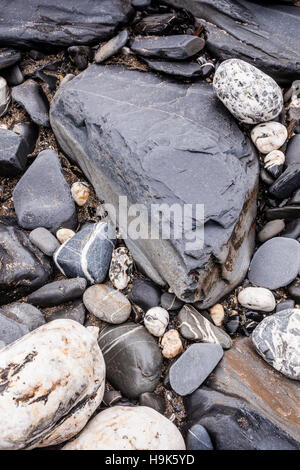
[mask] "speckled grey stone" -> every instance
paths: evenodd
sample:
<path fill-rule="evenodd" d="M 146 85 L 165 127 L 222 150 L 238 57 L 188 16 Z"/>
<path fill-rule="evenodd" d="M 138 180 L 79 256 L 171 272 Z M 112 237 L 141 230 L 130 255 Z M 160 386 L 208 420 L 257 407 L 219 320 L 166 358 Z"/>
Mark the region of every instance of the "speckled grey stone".
<path fill-rule="evenodd" d="M 300 309 L 291 309 L 277 312 L 271 316 L 267 317 L 257 326 L 252 334 L 252 341 L 256 349 L 263 359 L 271 365 L 277 370 L 288 377 L 295 380 L 300 380 Z"/>
<path fill-rule="evenodd" d="M 273 79 L 252 65 L 239 59 L 227 59 L 218 68 L 214 76 L 213 85 L 215 91 L 218 97 L 229 110 L 239 121 L 250 124 L 260 123 L 272 120 L 279 115 L 283 106 L 283 96 L 280 88 Z"/>

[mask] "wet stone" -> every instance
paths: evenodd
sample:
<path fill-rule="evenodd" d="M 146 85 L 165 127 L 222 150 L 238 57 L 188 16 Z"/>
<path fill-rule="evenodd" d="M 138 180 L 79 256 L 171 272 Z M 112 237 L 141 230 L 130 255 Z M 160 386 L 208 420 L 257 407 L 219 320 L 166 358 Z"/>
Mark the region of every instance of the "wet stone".
<path fill-rule="evenodd" d="M 30 232 L 29 237 L 30 241 L 36 246 L 45 254 L 48 256 L 52 256 L 53 254 L 60 245 L 58 241 L 50 231 L 42 227 L 39 227 Z"/>
<path fill-rule="evenodd" d="M 42 89 L 34 80 L 28 79 L 23 83 L 13 88 L 12 93 L 12 98 L 19 104 L 24 108 L 31 118 L 33 122 L 41 126 L 50 127 L 49 114 L 49 104 L 47 98 Z"/>
<path fill-rule="evenodd" d="M 82 296 L 86 288 L 86 280 L 82 278 L 77 278 L 75 279 L 65 279 L 53 282 L 45 285 L 39 289 L 28 296 L 28 302 L 34 305 L 38 305 L 42 307 L 49 307 L 58 305 L 64 303 Z"/>
<path fill-rule="evenodd" d="M 88 311 L 103 321 L 114 324 L 124 323 L 129 318 L 131 311 L 131 304 L 125 296 L 117 290 L 105 284 L 97 284 L 88 288 L 83 295 L 83 301 Z"/>
<path fill-rule="evenodd" d="M 155 57 L 173 60 L 184 60 L 189 58 L 200 52 L 205 47 L 205 40 L 196 36 L 186 35 L 173 35 L 171 36 L 140 38 L 136 38 L 131 45 L 132 51 L 139 55 L 146 57 Z"/>

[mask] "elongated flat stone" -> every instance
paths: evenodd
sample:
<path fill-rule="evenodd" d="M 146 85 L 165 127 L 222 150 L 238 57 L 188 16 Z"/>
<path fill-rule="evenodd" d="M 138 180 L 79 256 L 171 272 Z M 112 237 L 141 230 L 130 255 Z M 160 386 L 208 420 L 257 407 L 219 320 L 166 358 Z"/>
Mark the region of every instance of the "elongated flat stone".
<path fill-rule="evenodd" d="M 74 279 L 64 279 L 47 284 L 42 287 L 28 296 L 28 302 L 34 305 L 38 305 L 44 307 L 49 307 L 61 304 L 77 298 L 82 296 L 86 288 L 87 283 L 85 278 L 76 278 Z"/>
<path fill-rule="evenodd" d="M 191 57 L 200 52 L 205 47 L 205 40 L 196 36 L 186 35 L 172 35 L 170 36 L 156 37 L 140 38 L 136 38 L 131 45 L 132 51 L 139 55 L 147 57 L 154 57 L 165 58 L 173 60 L 183 60 Z"/>

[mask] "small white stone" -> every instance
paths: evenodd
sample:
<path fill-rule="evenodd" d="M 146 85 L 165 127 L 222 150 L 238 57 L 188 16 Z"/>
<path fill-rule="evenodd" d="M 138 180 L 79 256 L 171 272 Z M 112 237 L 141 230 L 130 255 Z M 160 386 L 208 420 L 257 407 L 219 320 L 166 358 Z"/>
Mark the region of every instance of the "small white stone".
<path fill-rule="evenodd" d="M 56 236 L 57 238 L 61 244 L 65 243 L 67 241 L 75 235 L 75 232 L 72 230 L 71 229 L 67 229 L 63 228 L 64 229 L 60 229 L 56 232 Z"/>
<path fill-rule="evenodd" d="M 149 309 L 145 315 L 144 320 L 144 324 L 148 331 L 153 335 L 157 337 L 161 337 L 165 332 L 166 329 L 169 322 L 169 315 L 168 311 L 160 307 L 154 307 Z"/>
<path fill-rule="evenodd" d="M 89 195 L 89 188 L 87 184 L 83 182 L 76 182 L 72 185 L 71 189 L 71 193 L 74 200 L 78 206 L 82 206 L 87 202 Z"/>
<path fill-rule="evenodd" d="M 275 166 L 280 166 L 284 164 L 285 160 L 285 156 L 283 152 L 279 150 L 273 150 L 265 156 L 264 161 L 264 168 L 266 169 L 270 169 Z"/>
<path fill-rule="evenodd" d="M 164 335 L 161 342 L 162 348 L 163 346 L 162 355 L 166 358 L 171 359 L 175 357 L 183 351 L 183 348 L 181 339 L 179 334 L 177 330 L 173 329 L 167 331 Z"/>
<path fill-rule="evenodd" d="M 220 304 L 215 304 L 214 306 L 210 308 L 209 313 L 210 311 L 210 315 L 213 321 L 216 326 L 221 326 L 224 320 L 225 313 L 224 310 L 223 306 Z"/>
<path fill-rule="evenodd" d="M 266 223 L 266 224 L 263 228 L 258 234 L 258 240 L 262 243 L 274 237 L 284 230 L 285 226 L 285 224 L 284 220 L 280 219 L 276 219 Z"/>
<path fill-rule="evenodd" d="M 253 142 L 260 152 L 264 154 L 268 154 L 274 150 L 279 149 L 285 142 L 287 138 L 288 134 L 286 127 L 279 123 L 273 121 L 257 125 L 252 129 L 251 134 L 251 138 Z"/>
<path fill-rule="evenodd" d="M 247 287 L 241 291 L 238 295 L 238 301 L 242 306 L 250 309 L 255 310 L 266 312 L 270 312 L 274 310 L 276 305 L 275 299 L 273 293 L 269 290 L 265 288 L 259 287 Z"/>
<path fill-rule="evenodd" d="M 109 278 L 113 284 L 116 289 L 121 290 L 125 289 L 132 277 L 133 267 L 133 259 L 130 253 L 127 248 L 123 247 L 119 247 L 114 250 L 112 256 L 109 272 Z"/>
<path fill-rule="evenodd" d="M 1 117 L 7 113 L 10 102 L 10 95 L 6 80 L 2 77 L 0 77 L 0 117 Z"/>
<path fill-rule="evenodd" d="M 177 427 L 169 420 L 161 414 L 152 408 L 141 406 L 132 407 L 126 406 L 114 406 L 101 412 L 93 418 L 78 437 L 64 446 L 63 450 L 139 450 L 170 450 L 174 451 L 179 450 L 185 450 L 185 445 L 183 437 Z"/>

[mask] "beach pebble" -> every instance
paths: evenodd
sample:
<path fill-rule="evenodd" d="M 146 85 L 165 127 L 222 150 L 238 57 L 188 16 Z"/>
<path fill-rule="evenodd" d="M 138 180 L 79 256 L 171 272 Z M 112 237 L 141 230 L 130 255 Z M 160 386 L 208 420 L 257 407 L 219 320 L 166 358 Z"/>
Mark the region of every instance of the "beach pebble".
<path fill-rule="evenodd" d="M 1 307 L 1 313 L 10 318 L 27 327 L 30 332 L 37 328 L 45 324 L 45 319 L 43 314 L 34 306 L 27 303 L 20 303 L 16 302 L 11 304 L 5 305 Z"/>
<path fill-rule="evenodd" d="M 162 350 L 162 354 L 165 358 L 170 359 L 174 358 L 178 355 L 183 351 L 183 347 L 181 339 L 179 334 L 177 330 L 173 329 L 171 329 L 165 333 L 162 339 L 161 344 L 163 349 Z"/>
<path fill-rule="evenodd" d="M 135 304 L 142 308 L 144 312 L 148 311 L 150 308 L 154 307 L 159 306 L 160 302 L 161 294 L 161 290 L 157 286 L 150 282 L 146 280 L 138 278 L 135 278 L 133 282 L 133 286 L 129 296 L 130 301 Z"/>
<path fill-rule="evenodd" d="M 287 165 L 289 165 L 295 163 L 300 163 L 300 134 L 296 134 L 289 140 L 286 152 L 286 161 Z"/>
<path fill-rule="evenodd" d="M 125 46 L 128 41 L 129 37 L 129 34 L 127 30 L 122 30 L 118 35 L 111 39 L 105 44 L 98 49 L 95 55 L 95 62 L 97 63 L 101 63 L 103 62 L 110 57 L 116 54 Z"/>
<path fill-rule="evenodd" d="M 138 450 L 169 450 L 173 451 L 180 450 L 185 450 L 185 444 L 181 433 L 173 423 L 152 408 L 141 406 L 132 407 L 124 406 L 114 406 L 101 412 L 92 419 L 81 434 L 74 440 L 63 447 L 63 450 L 131 450 L 129 451 Z"/>
<path fill-rule="evenodd" d="M 49 112 L 49 102 L 40 85 L 32 79 L 28 79 L 23 83 L 17 86 L 12 88 L 12 98 L 20 105 L 25 108 L 26 112 L 28 113 L 33 122 L 38 125 L 46 127 L 50 127 Z"/>
<path fill-rule="evenodd" d="M 112 283 L 116 289 L 121 290 L 125 289 L 132 278 L 133 268 L 133 259 L 129 251 L 126 247 L 120 247 L 113 250 L 112 257 L 109 270 L 109 278 Z"/>
<path fill-rule="evenodd" d="M 205 428 L 201 425 L 199 424 L 195 424 L 189 428 L 187 432 L 186 441 L 187 450 L 213 450 L 213 446 L 209 435 Z"/>
<path fill-rule="evenodd" d="M 114 324 L 124 323 L 129 318 L 131 311 L 131 304 L 125 296 L 117 290 L 105 284 L 97 284 L 90 287 L 84 292 L 83 301 L 88 311 L 103 321 Z"/>
<path fill-rule="evenodd" d="M 2 77 L 0 75 L 0 117 L 4 116 L 8 110 L 8 109 L 10 102 L 10 95 L 6 80 Z"/>
<path fill-rule="evenodd" d="M 60 87 L 66 84 L 72 80 L 75 76 L 74 74 L 68 73 L 70 74 L 66 74 L 65 77 L 63 77 L 60 83 Z"/>
<path fill-rule="evenodd" d="M 64 319 L 76 321 L 82 325 L 84 324 L 86 310 L 84 305 L 80 298 L 76 300 L 72 301 L 62 305 L 58 309 L 57 307 L 51 308 L 46 311 L 44 311 L 45 315 L 46 322 L 49 322 L 60 319 Z"/>
<path fill-rule="evenodd" d="M 285 224 L 284 220 L 280 219 L 276 219 L 266 223 L 262 230 L 258 233 L 258 240 L 262 243 L 274 237 L 284 230 L 285 226 Z"/>
<path fill-rule="evenodd" d="M 59 242 L 58 241 L 51 232 L 46 229 L 42 227 L 39 227 L 30 232 L 29 237 L 30 241 L 42 251 L 42 252 L 48 256 L 52 256 L 53 254 L 59 246 Z"/>
<path fill-rule="evenodd" d="M 74 200 L 78 206 L 83 206 L 87 201 L 89 197 L 89 188 L 87 184 L 82 182 L 74 182 L 71 188 L 71 193 Z"/>
<path fill-rule="evenodd" d="M 62 244 L 71 239 L 75 234 L 75 233 L 73 230 L 69 229 L 61 228 L 63 229 L 59 229 L 56 233 L 56 237 L 59 241 Z"/>
<path fill-rule="evenodd" d="M 263 358 L 267 362 L 274 368 L 289 378 L 296 380 L 300 380 L 300 342 L 299 338 L 300 324 L 300 309 L 287 309 L 279 312 L 265 318 L 255 329 L 252 335 L 252 341 L 257 351 Z"/>
<path fill-rule="evenodd" d="M 228 59 L 221 63 L 215 73 L 213 81 L 213 88 L 218 97 L 229 110 L 239 121 L 250 124 L 260 123 L 272 120 L 279 115 L 283 106 L 283 96 L 280 88 L 272 78 L 255 67 L 244 61 L 239 59 Z"/>
<path fill-rule="evenodd" d="M 291 299 L 289 299 L 284 301 L 283 301 L 278 304 L 277 303 L 276 309 L 276 313 L 280 312 L 281 311 L 290 309 L 294 309 L 295 305 L 295 301 Z"/>
<path fill-rule="evenodd" d="M 172 311 L 177 310 L 183 306 L 184 302 L 177 298 L 175 294 L 171 294 L 171 293 L 166 292 L 162 294 L 161 299 L 161 304 L 162 308 L 167 309 L 165 310 Z"/>
<path fill-rule="evenodd" d="M 215 304 L 214 306 L 209 309 L 210 315 L 213 321 L 216 326 L 222 326 L 222 322 L 223 324 L 225 314 L 223 306 L 220 304 Z"/>
<path fill-rule="evenodd" d="M 17 321 L 17 319 L 13 319 L 8 316 L 4 314 L 0 308 L 0 340 L 6 345 L 12 343 L 23 336 L 29 333 L 29 330 L 27 326 Z M 0 408 L 1 411 L 1 405 Z"/>
<path fill-rule="evenodd" d="M 292 91 L 291 98 L 291 102 L 294 107 L 300 107 L 300 80 L 295 80 L 292 84 Z"/>
<path fill-rule="evenodd" d="M 164 333 L 166 329 L 169 322 L 169 316 L 168 311 L 160 307 L 154 307 L 149 309 L 145 315 L 144 320 L 144 324 L 148 331 L 154 336 L 161 337 Z"/>
<path fill-rule="evenodd" d="M 288 288 L 288 293 L 297 304 L 300 304 L 300 282 L 299 280 L 295 280 Z"/>
<path fill-rule="evenodd" d="M 64 279 L 47 284 L 32 293 L 28 297 L 28 302 L 34 305 L 37 305 L 43 307 L 49 307 L 59 305 L 68 301 L 73 300 L 82 296 L 86 288 L 87 283 L 85 278 L 75 278 L 73 279 Z"/>
<path fill-rule="evenodd" d="M 141 394 L 139 398 L 139 405 L 142 406 L 146 406 L 154 409 L 158 412 L 162 414 L 164 413 L 166 405 L 165 404 L 164 398 L 162 396 L 155 393 L 146 392 L 146 393 Z"/>
<path fill-rule="evenodd" d="M 290 197 L 294 192 L 300 188 L 300 163 L 296 163 L 289 165 L 286 169 L 273 184 L 269 190 L 270 194 L 276 198 L 280 199 L 284 199 Z"/>
<path fill-rule="evenodd" d="M 273 150 L 273 151 L 267 154 L 264 159 L 264 167 L 272 177 L 276 179 L 281 173 L 285 162 L 285 156 L 283 152 L 279 150 Z"/>
<path fill-rule="evenodd" d="M 276 304 L 275 299 L 273 293 L 269 290 L 265 288 L 261 287 L 247 287 L 240 291 L 238 295 L 238 302 L 244 307 L 255 310 L 266 312 L 272 312 L 275 308 Z"/>
<path fill-rule="evenodd" d="M 268 154 L 273 151 L 278 149 L 284 144 L 286 140 L 288 135 L 287 130 L 285 126 L 278 122 L 273 121 L 260 124 L 254 127 L 251 132 L 251 138 L 253 142 L 259 151 L 264 154 Z"/>

